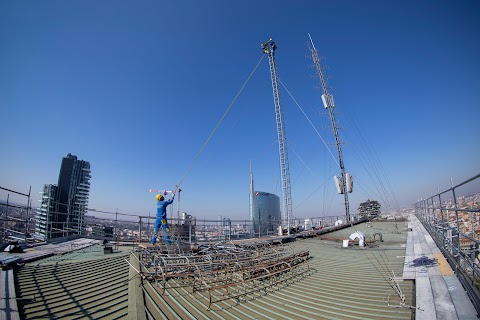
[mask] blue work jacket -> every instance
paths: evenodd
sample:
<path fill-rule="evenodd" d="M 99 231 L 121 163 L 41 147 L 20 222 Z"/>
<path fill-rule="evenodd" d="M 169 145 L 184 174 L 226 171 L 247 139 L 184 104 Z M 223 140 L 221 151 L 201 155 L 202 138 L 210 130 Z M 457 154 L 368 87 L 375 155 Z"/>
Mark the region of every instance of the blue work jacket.
<path fill-rule="evenodd" d="M 167 206 L 171 204 L 173 202 L 174 198 L 169 199 L 171 200 L 167 200 L 159 201 L 157 203 L 157 212 L 156 216 L 159 217 L 163 218 L 166 217 L 166 210 Z"/>

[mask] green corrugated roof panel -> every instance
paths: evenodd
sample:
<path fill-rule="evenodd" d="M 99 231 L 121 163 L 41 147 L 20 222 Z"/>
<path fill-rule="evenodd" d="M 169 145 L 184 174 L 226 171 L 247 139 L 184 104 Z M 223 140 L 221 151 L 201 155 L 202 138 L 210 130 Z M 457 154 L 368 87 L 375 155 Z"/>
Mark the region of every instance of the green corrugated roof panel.
<path fill-rule="evenodd" d="M 406 243 L 406 234 L 399 233 L 397 227 L 401 230 L 401 225 L 395 226 L 395 222 L 376 222 L 369 228 L 364 224 L 334 232 L 327 235 L 335 241 L 316 238 L 299 240 L 289 244 L 295 251 L 309 250 L 312 259 L 308 262 L 311 270 L 308 275 L 286 285 L 281 284 L 267 290 L 248 294 L 240 299 L 231 299 L 212 304 L 209 310 L 208 293 L 199 292 L 192 295 L 188 287 L 167 290 L 163 296 L 154 284 L 146 283 L 144 291 L 148 301 L 146 305 L 147 318 L 194 319 L 411 319 L 412 309 L 400 306 L 398 294 L 393 290 L 389 281 L 393 271 L 396 277 L 401 277 L 404 264 L 405 247 L 400 246 Z M 373 234 L 381 232 L 384 242 L 371 243 L 366 249 L 359 248 L 357 244 L 347 248 L 342 248 L 343 240 L 356 231 L 363 231 L 368 241 L 373 239 Z M 399 282 L 399 287 L 405 298 L 405 305 L 411 305 L 413 300 L 414 286 L 413 282 Z"/>
<path fill-rule="evenodd" d="M 27 265 L 15 272 L 17 296 L 25 299 L 18 301 L 21 318 L 26 319 L 51 319 L 55 318 L 74 319 L 106 319 L 125 318 L 128 313 L 128 265 L 125 261 L 125 255 L 118 255 L 108 258 L 59 263 L 55 264 L 36 264 Z"/>
<path fill-rule="evenodd" d="M 308 262 L 310 271 L 299 277 L 247 295 L 238 299 L 229 299 L 212 304 L 209 309 L 208 293 L 203 291 L 192 294 L 189 287 L 170 288 L 164 295 L 156 284 L 144 281 L 143 290 L 130 290 L 131 307 L 134 299 L 139 299 L 134 311 L 138 314 L 145 304 L 145 319 L 411 319 L 412 312 L 410 308 L 400 307 L 398 295 L 394 292 L 389 282 L 392 270 L 400 279 L 403 271 L 405 251 L 406 233 L 398 233 L 394 222 L 378 222 L 367 228 L 364 224 L 323 235 L 327 240 L 316 238 L 300 239 L 288 244 L 296 252 L 309 249 L 311 258 Z M 128 315 L 129 297 L 129 266 L 124 259 L 129 257 L 124 254 L 95 255 L 93 250 L 42 260 L 15 271 L 17 297 L 24 298 L 18 302 L 21 318 L 36 319 L 119 319 L 136 318 L 133 314 Z M 372 244 L 363 250 L 356 245 L 342 249 L 342 240 L 357 231 L 364 232 L 369 242 L 375 233 L 381 233 L 385 242 Z M 414 288 L 413 281 L 399 282 L 399 287 L 405 296 L 405 305 L 412 305 Z M 224 294 L 223 290 L 217 290 L 217 295 Z M 174 282 L 179 280 L 169 279 Z"/>

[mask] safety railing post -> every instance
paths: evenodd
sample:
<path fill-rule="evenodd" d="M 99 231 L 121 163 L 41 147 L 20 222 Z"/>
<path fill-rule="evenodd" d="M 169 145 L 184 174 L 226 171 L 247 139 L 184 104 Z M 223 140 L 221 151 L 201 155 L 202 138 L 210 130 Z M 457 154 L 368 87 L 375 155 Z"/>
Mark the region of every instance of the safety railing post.
<path fill-rule="evenodd" d="M 442 251 L 445 247 L 445 241 L 446 235 L 445 230 L 446 232 L 446 226 L 445 222 L 443 209 L 442 205 L 441 196 L 442 195 L 438 194 L 438 198 L 440 211 L 441 217 L 441 237 L 442 237 L 441 241 L 442 245 Z"/>
<path fill-rule="evenodd" d="M 192 244 L 192 224 L 190 220 L 189 227 L 189 244 Z"/>
<path fill-rule="evenodd" d="M 456 268 L 458 268 L 460 264 L 461 257 L 460 256 L 460 250 L 461 238 L 459 221 L 458 210 L 458 206 L 456 197 L 455 188 L 453 185 L 453 180 L 452 183 L 452 188 L 451 188 L 453 196 L 454 207 L 456 222 L 457 233 L 457 237 L 458 241 L 457 240 L 456 257 Z M 455 245 L 453 240 L 452 242 L 452 246 L 455 250 Z"/>

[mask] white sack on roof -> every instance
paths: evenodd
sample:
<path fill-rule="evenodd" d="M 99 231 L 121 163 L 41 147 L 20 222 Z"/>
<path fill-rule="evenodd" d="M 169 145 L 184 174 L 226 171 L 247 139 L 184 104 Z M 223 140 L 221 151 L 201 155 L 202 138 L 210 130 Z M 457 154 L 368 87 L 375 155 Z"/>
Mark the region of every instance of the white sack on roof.
<path fill-rule="evenodd" d="M 359 239 L 359 246 L 363 247 L 365 242 L 365 234 L 363 232 L 359 231 L 356 232 L 351 234 L 349 238 L 352 240 Z"/>

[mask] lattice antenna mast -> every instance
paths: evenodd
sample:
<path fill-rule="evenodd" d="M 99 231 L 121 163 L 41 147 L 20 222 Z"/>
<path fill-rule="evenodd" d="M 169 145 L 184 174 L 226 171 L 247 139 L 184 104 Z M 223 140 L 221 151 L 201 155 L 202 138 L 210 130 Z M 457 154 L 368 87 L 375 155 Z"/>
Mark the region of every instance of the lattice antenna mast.
<path fill-rule="evenodd" d="M 276 48 L 276 43 L 271 39 L 261 45 L 263 52 L 268 55 L 269 61 L 272 86 L 275 109 L 278 140 L 282 183 L 283 220 L 287 225 L 288 235 L 290 235 L 290 222 L 292 211 L 291 189 L 290 180 L 288 156 L 287 145 L 283 111 L 278 86 L 278 79 L 274 55 Z"/>
<path fill-rule="evenodd" d="M 335 107 L 333 95 L 328 92 L 328 86 L 323 71 L 317 51 L 309 34 L 308 34 L 310 41 L 309 48 L 311 52 L 312 58 L 317 70 L 323 90 L 322 100 L 325 108 L 328 109 L 329 115 L 331 121 L 336 143 L 336 147 L 338 152 L 339 163 L 341 174 L 341 178 L 334 177 L 335 184 L 339 193 L 344 194 L 345 204 L 345 213 L 347 222 L 350 222 L 350 215 L 348 193 L 352 191 L 353 183 L 353 179 L 349 173 L 346 173 L 344 165 L 340 139 L 334 111 Z"/>

